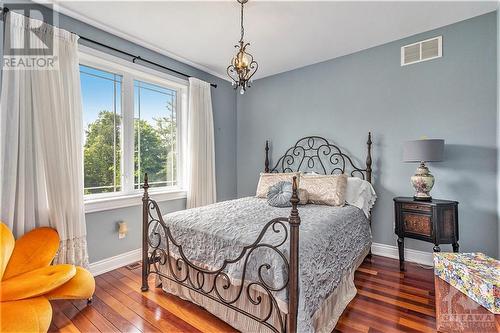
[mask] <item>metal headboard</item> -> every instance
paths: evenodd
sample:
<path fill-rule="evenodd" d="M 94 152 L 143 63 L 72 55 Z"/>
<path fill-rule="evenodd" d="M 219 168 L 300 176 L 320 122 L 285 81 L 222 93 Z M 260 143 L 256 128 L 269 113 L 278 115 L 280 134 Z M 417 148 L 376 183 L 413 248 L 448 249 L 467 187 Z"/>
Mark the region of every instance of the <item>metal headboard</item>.
<path fill-rule="evenodd" d="M 313 171 L 321 174 L 325 174 L 347 173 L 351 176 L 357 176 L 371 183 L 372 177 L 372 166 L 371 147 L 372 143 L 371 134 L 369 131 L 367 143 L 367 154 L 365 167 L 359 167 L 350 156 L 344 153 L 338 146 L 319 136 L 310 136 L 304 137 L 298 140 L 295 145 L 289 148 L 284 155 L 279 158 L 274 167 L 270 168 L 269 155 L 269 144 L 266 140 L 265 153 L 266 151 L 265 166 L 265 172 L 284 172 Z"/>

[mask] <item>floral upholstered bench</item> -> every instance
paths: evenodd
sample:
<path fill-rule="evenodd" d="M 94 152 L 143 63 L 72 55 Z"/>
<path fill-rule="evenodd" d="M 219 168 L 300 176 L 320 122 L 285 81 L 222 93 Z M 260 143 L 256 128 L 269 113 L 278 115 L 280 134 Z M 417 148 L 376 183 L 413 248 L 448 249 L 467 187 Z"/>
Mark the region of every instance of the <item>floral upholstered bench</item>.
<path fill-rule="evenodd" d="M 439 332 L 497 332 L 500 327 L 500 262 L 481 253 L 434 253 L 435 290 L 436 298 L 436 324 Z"/>

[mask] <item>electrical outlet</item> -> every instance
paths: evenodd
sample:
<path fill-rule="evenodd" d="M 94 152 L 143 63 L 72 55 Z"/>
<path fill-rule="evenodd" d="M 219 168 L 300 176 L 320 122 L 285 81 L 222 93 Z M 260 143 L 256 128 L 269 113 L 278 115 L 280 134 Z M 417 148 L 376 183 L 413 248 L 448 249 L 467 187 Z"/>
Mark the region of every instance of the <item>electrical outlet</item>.
<path fill-rule="evenodd" d="M 128 227 L 126 222 L 122 221 L 118 222 L 118 233 L 119 239 L 121 239 L 125 238 L 128 232 Z"/>

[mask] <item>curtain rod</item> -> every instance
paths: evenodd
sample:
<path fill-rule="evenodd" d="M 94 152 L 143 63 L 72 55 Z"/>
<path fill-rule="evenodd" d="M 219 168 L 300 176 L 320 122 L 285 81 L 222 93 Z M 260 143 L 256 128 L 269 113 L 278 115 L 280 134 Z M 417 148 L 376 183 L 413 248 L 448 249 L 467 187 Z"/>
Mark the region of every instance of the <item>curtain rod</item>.
<path fill-rule="evenodd" d="M 73 33 L 78 35 L 80 39 L 108 49 L 122 54 L 131 57 L 134 64 L 138 60 L 158 67 L 176 74 L 186 77 L 190 77 L 192 76 L 165 66 L 141 57 L 142 56 L 137 56 L 125 51 L 116 48 L 102 43 L 86 37 Z M 9 8 L 4 6 L 1 10 L 3 14 L 9 13 Z M 217 84 L 211 83 L 210 84 L 212 87 L 217 88 Z"/>
<path fill-rule="evenodd" d="M 88 38 L 83 36 L 79 35 L 80 39 L 94 44 L 128 56 L 132 58 L 132 62 L 134 63 L 138 60 L 158 67 L 169 71 L 185 77 L 192 77 L 189 75 L 181 72 L 162 65 L 149 60 L 145 59 L 140 56 L 137 56 L 130 53 L 113 47 L 94 40 Z M 217 88 L 217 84 L 211 83 L 210 84 L 212 87 Z"/>

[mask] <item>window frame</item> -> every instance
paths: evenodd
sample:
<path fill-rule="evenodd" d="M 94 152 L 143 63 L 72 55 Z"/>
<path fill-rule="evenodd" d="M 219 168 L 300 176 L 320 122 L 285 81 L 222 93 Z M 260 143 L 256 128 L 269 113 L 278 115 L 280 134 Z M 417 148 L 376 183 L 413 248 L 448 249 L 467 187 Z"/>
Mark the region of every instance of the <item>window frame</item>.
<path fill-rule="evenodd" d="M 176 91 L 177 147 L 177 185 L 153 188 L 149 191 L 162 201 L 179 199 L 187 197 L 186 188 L 185 173 L 186 163 L 185 159 L 186 137 L 186 128 L 184 122 L 187 112 L 188 81 L 126 60 L 82 45 L 79 45 L 79 64 L 120 75 L 122 76 L 121 93 L 121 113 L 122 119 L 121 140 L 121 191 L 95 194 L 84 194 L 85 212 L 92 212 L 142 204 L 139 199 L 143 191 L 134 187 L 134 110 L 134 81 L 137 80 L 167 88 Z"/>

